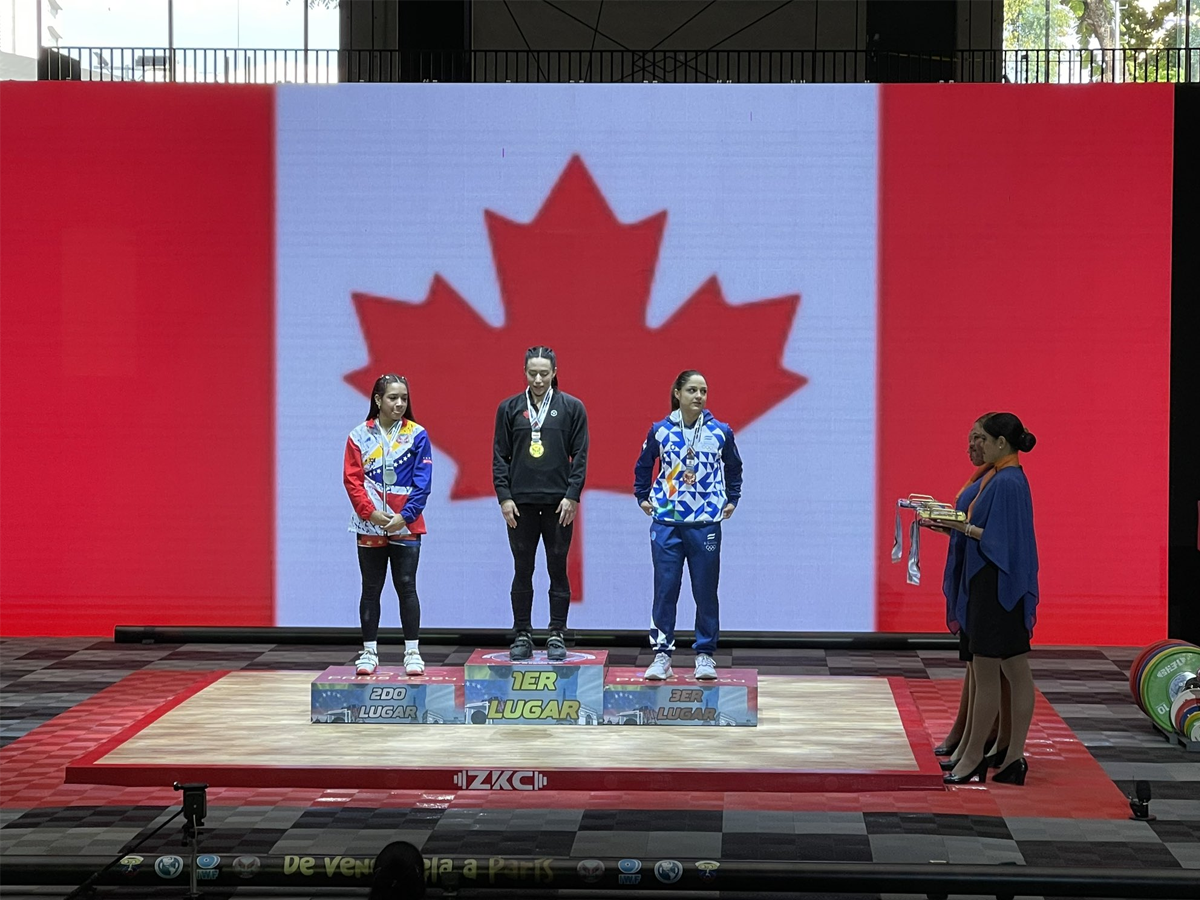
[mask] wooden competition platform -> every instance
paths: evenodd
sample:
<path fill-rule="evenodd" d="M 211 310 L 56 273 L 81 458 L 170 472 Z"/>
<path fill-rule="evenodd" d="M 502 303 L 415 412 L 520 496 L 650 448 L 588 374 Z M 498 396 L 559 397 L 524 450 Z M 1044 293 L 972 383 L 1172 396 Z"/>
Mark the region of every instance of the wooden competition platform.
<path fill-rule="evenodd" d="M 941 772 L 908 687 L 902 678 L 761 677 L 759 683 L 759 725 L 755 728 L 621 726 L 326 725 L 309 722 L 310 688 L 315 672 L 218 672 L 175 697 L 67 767 L 66 783 L 147 786 L 200 781 L 228 787 L 290 787 L 382 789 L 503 790 L 854 792 L 916 790 L 944 791 Z"/>

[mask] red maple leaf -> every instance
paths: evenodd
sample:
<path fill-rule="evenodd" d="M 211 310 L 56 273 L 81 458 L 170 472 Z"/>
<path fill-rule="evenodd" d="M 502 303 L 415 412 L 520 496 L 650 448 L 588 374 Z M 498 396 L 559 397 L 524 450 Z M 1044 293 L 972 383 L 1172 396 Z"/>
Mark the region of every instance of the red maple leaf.
<path fill-rule="evenodd" d="M 451 489 L 451 500 L 494 497 L 491 472 L 494 417 L 499 400 L 524 389 L 523 362 L 526 348 L 541 343 L 556 350 L 561 389 L 583 400 L 589 415 L 590 445 L 586 490 L 609 490 L 632 495 L 633 465 L 650 424 L 669 412 L 669 388 L 679 371 L 693 367 L 706 375 L 714 414 L 738 431 L 805 384 L 808 379 L 782 366 L 783 349 L 800 300 L 797 294 L 733 306 L 725 300 L 716 276 L 709 277 L 667 321 L 654 330 L 646 326 L 646 313 L 667 212 L 628 225 L 618 221 L 580 157 L 573 156 L 532 222 L 522 225 L 487 209 L 484 213 L 505 310 L 505 324 L 493 328 L 439 275 L 435 275 L 424 302 L 414 303 L 355 292 L 352 297 L 368 349 L 369 362 L 345 380 L 366 396 L 380 372 L 399 372 L 410 379 L 415 412 L 436 446 L 454 460 L 458 471 Z M 573 585 L 581 585 L 580 572 L 573 571 Z"/>

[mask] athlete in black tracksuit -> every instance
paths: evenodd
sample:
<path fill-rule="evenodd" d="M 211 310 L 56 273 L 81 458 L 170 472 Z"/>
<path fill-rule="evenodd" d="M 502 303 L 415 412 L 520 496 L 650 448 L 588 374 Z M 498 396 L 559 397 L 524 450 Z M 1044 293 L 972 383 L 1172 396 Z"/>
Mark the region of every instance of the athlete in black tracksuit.
<path fill-rule="evenodd" d="M 573 521 L 585 481 L 588 434 L 586 409 L 578 399 L 554 388 L 556 367 L 552 351 L 538 347 L 526 353 L 527 390 L 500 403 L 496 416 L 493 455 L 494 487 L 506 521 L 515 568 L 511 591 L 515 638 L 511 650 L 512 659 L 528 659 L 532 652 L 531 623 L 535 558 L 539 539 L 545 544 L 549 578 L 550 633 L 546 644 L 549 659 L 565 659 L 564 633 L 571 599 L 566 563 L 573 530 Z"/>

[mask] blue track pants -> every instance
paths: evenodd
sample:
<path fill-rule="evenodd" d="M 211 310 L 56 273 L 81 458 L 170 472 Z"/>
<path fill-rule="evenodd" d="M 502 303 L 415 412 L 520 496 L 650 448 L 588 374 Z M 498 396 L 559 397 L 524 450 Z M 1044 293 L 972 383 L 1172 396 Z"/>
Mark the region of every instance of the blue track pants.
<path fill-rule="evenodd" d="M 719 635 L 719 611 L 718 590 L 720 563 L 721 523 L 704 523 L 693 525 L 664 524 L 654 520 L 651 526 L 651 547 L 654 570 L 654 592 L 650 638 L 651 646 L 658 652 L 672 653 L 678 600 L 682 582 L 683 568 L 686 561 L 694 598 L 697 606 L 694 649 L 699 653 L 715 652 Z"/>

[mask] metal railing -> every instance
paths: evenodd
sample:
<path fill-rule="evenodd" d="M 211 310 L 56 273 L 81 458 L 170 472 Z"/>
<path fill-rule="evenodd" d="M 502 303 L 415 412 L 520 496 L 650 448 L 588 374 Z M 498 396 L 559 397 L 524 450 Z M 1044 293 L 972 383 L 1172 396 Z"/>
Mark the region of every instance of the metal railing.
<path fill-rule="evenodd" d="M 1160 48 L 1146 49 L 1122 48 L 1118 49 L 1052 50 L 1003 50 L 1005 80 L 1017 83 L 1079 84 L 1100 82 L 1109 83 L 1184 82 L 1200 80 L 1200 48 Z"/>
<path fill-rule="evenodd" d="M 294 83 L 325 84 L 348 80 L 343 75 L 347 52 L 334 50 L 251 49 L 247 48 L 62 47 L 45 51 L 39 66 L 40 79 L 127 82 L 261 84 Z"/>
<path fill-rule="evenodd" d="M 64 47 L 44 52 L 39 77 L 54 80 L 214 83 L 458 82 L 637 83 L 796 83 L 993 82 L 1073 84 L 1200 81 L 1200 48 L 960 51 L 950 55 L 915 54 L 866 50 L 814 50 L 576 51 L 484 50 L 460 51 L 337 50 Z"/>

